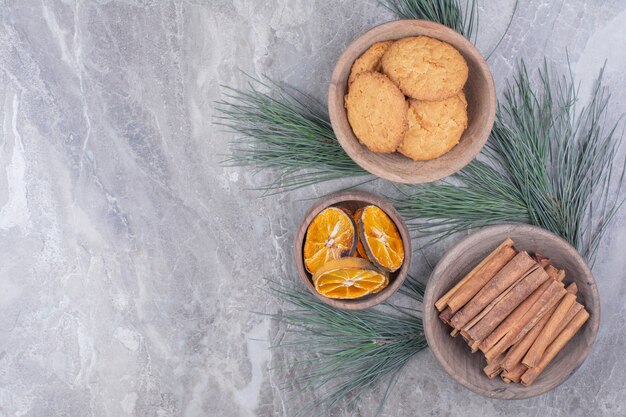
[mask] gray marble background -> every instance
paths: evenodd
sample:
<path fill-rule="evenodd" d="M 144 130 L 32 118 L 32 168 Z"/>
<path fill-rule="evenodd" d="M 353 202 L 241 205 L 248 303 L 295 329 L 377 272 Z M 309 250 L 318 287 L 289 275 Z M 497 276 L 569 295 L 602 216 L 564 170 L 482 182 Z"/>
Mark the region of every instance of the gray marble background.
<path fill-rule="evenodd" d="M 290 251 L 295 229 L 310 202 L 300 200 L 347 186 L 349 182 L 334 183 L 295 193 L 264 198 L 248 188 L 269 181 L 273 175 L 219 166 L 233 137 L 215 127 L 213 103 L 223 92 L 219 85 L 244 86 L 242 71 L 286 81 L 324 100 L 332 66 L 348 42 L 372 26 L 395 18 L 373 0 L 208 0 L 170 1 L 2 0 L 0 6 L 0 416 L 289 416 L 314 393 L 289 395 L 277 389 L 285 379 L 285 357 L 266 348 L 284 335 L 276 324 L 249 311 L 276 312 L 282 307 L 258 289 L 264 276 L 291 283 L 295 277 Z M 582 368 L 562 386 L 541 398 L 512 402 L 486 400 L 448 379 L 427 349 L 410 361 L 384 411 L 383 416 L 626 416 L 626 330 L 625 283 L 626 210 L 622 210 L 604 241 L 595 269 L 602 300 L 602 325 L 595 349 Z M 605 59 L 609 59 L 605 77 L 613 92 L 612 121 L 626 109 L 626 2 L 622 0 L 523 0 L 508 35 L 490 61 L 499 92 L 511 76 L 519 57 L 535 68 L 547 56 L 557 69 L 566 70 L 566 47 L 584 97 Z M 507 24 L 514 0 L 481 2 L 479 48 L 485 53 L 491 49 Z M 370 416 L 382 393 L 367 394 L 358 409 L 334 414 L 345 416 Z M 414 254 L 414 272 L 426 279 L 428 270 L 422 258 Z M 425 254 L 434 263 L 451 240 Z M 389 185 L 381 181 L 370 188 L 381 192 Z"/>

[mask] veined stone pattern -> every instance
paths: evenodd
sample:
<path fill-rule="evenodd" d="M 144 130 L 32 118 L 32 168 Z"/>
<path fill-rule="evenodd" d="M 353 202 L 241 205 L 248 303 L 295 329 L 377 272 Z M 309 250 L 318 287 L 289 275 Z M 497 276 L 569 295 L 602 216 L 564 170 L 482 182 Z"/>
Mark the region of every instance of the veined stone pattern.
<path fill-rule="evenodd" d="M 324 102 L 333 64 L 350 41 L 371 27 L 395 18 L 375 0 L 246 0 L 132 1 L 15 0 L 2 2 L 0 9 L 0 372 L 0 416 L 179 416 L 192 417 L 289 416 L 320 393 L 280 391 L 287 374 L 284 354 L 266 349 L 283 338 L 283 328 L 252 311 L 277 312 L 282 306 L 262 291 L 263 277 L 290 283 L 297 279 L 291 253 L 295 231 L 312 198 L 349 185 L 347 180 L 264 198 L 250 188 L 273 180 L 272 173 L 220 166 L 233 136 L 215 125 L 214 103 L 224 92 L 221 84 L 244 88 L 247 75 L 271 77 L 307 91 Z M 446 376 L 427 349 L 411 360 L 389 398 L 382 416 L 625 416 L 626 278 L 626 210 L 621 210 L 604 241 L 594 268 L 602 300 L 602 323 L 595 349 L 580 370 L 559 388 L 539 398 L 512 402 L 489 400 L 473 394 Z M 584 99 L 606 58 L 606 83 L 614 95 L 609 120 L 615 121 L 626 107 L 626 4 L 623 0 L 521 1 L 509 32 L 489 61 L 500 95 L 521 57 L 531 69 L 541 65 L 545 55 L 557 70 L 566 71 L 568 58 Z M 507 25 L 515 1 L 480 2 L 479 49 L 487 55 Z M 355 410 L 332 414 L 342 416 L 370 416 L 384 393 L 379 390 L 364 395 Z M 424 255 L 434 264 L 454 238 L 426 250 Z M 426 279 L 429 269 L 416 251 L 411 272 Z M 364 187 L 380 193 L 389 185 L 381 181 Z"/>

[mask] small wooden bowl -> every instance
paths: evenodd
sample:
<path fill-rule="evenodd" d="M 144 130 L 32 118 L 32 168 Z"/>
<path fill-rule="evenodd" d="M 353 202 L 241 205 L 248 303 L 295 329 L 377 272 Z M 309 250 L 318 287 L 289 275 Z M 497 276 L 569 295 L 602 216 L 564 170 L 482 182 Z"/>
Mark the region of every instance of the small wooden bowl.
<path fill-rule="evenodd" d="M 345 151 L 358 165 L 375 175 L 394 182 L 415 184 L 435 181 L 448 176 L 460 170 L 476 157 L 488 139 L 494 122 L 496 109 L 496 96 L 492 75 L 486 62 L 477 49 L 464 37 L 455 31 L 439 24 L 421 20 L 399 20 L 380 25 L 366 32 L 350 44 L 337 62 L 331 77 L 328 94 L 328 106 L 331 123 L 339 142 Z M 398 153 L 384 154 L 372 152 L 359 142 L 351 129 L 344 104 L 344 97 L 347 93 L 348 78 L 354 61 L 375 42 L 425 35 L 449 43 L 461 53 L 467 62 L 469 69 L 469 77 L 464 89 L 468 104 L 469 124 L 459 143 L 452 150 L 438 158 L 428 161 L 414 161 Z"/>
<path fill-rule="evenodd" d="M 600 304 L 598 291 L 591 271 L 576 249 L 559 237 L 543 229 L 528 225 L 517 224 L 488 227 L 470 235 L 451 248 L 443 257 L 433 271 L 427 285 L 424 298 L 424 330 L 429 345 L 437 360 L 448 374 L 458 382 L 473 391 L 486 397 L 502 399 L 523 399 L 543 394 L 555 388 L 569 378 L 581 365 L 591 351 L 598 331 L 600 319 Z M 472 354 L 462 337 L 451 338 L 450 333 L 451 329 L 440 320 L 434 303 L 479 262 L 508 237 L 513 239 L 516 249 L 535 252 L 552 259 L 552 264 L 567 271 L 564 283 L 576 282 L 578 289 L 577 297 L 591 315 L 583 327 L 555 358 L 533 384 L 527 387 L 515 383 L 505 384 L 499 376 L 490 381 L 483 372 L 483 368 L 486 364 L 484 357 L 481 353 Z"/>
<path fill-rule="evenodd" d="M 383 302 L 396 292 L 402 285 L 409 270 L 411 255 L 411 239 L 406 224 L 390 203 L 378 196 L 370 193 L 358 191 L 350 191 L 333 194 L 318 200 L 309 211 L 304 218 L 297 233 L 294 246 L 294 255 L 299 277 L 315 297 L 336 308 L 351 310 L 358 310 L 372 307 Z M 304 242 L 309 225 L 316 215 L 326 208 L 332 206 L 343 207 L 353 212 L 366 205 L 375 205 L 381 208 L 394 222 L 401 236 L 404 245 L 405 259 L 400 269 L 389 275 L 390 281 L 387 287 L 378 293 L 351 300 L 332 299 L 323 296 L 317 292 L 312 281 L 312 276 L 304 267 L 303 252 Z"/>

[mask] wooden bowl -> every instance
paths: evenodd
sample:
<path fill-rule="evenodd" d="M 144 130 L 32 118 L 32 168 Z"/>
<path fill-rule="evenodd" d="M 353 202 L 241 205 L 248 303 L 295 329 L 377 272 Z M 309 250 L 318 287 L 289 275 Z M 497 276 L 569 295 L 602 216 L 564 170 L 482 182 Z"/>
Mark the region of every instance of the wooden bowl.
<path fill-rule="evenodd" d="M 428 343 L 437 360 L 448 374 L 458 382 L 473 391 L 486 397 L 504 399 L 523 399 L 543 394 L 553 389 L 565 381 L 579 368 L 590 352 L 597 335 L 600 319 L 600 304 L 598 291 L 591 271 L 576 249 L 559 237 L 543 229 L 528 225 L 517 224 L 488 227 L 470 235 L 452 247 L 443 257 L 433 271 L 427 285 L 424 298 L 424 328 Z M 590 318 L 575 336 L 554 359 L 534 383 L 527 387 L 515 383 L 505 384 L 499 377 L 489 380 L 482 370 L 486 363 L 483 355 L 479 353 L 472 354 L 462 337 L 451 338 L 450 333 L 451 329 L 440 320 L 434 303 L 479 262 L 508 237 L 512 238 L 517 250 L 536 251 L 551 259 L 555 266 L 566 270 L 565 283 L 576 282 L 578 289 L 578 301 L 582 303 L 590 314 Z"/>
<path fill-rule="evenodd" d="M 351 310 L 365 309 L 381 303 L 395 293 L 402 285 L 409 270 L 411 255 L 411 239 L 406 224 L 391 204 L 381 197 L 370 193 L 358 191 L 348 191 L 327 196 L 317 201 L 305 216 L 297 233 L 294 246 L 294 255 L 299 277 L 315 297 L 336 308 Z M 353 212 L 366 205 L 375 205 L 381 208 L 394 222 L 401 236 L 404 246 L 405 258 L 401 268 L 388 276 L 390 281 L 387 287 L 378 293 L 351 300 L 332 299 L 319 294 L 316 290 L 312 281 L 312 276 L 305 268 L 303 257 L 303 248 L 307 230 L 309 225 L 316 215 L 326 208 L 332 206 L 343 207 Z"/>
<path fill-rule="evenodd" d="M 415 184 L 435 181 L 448 176 L 460 170 L 476 157 L 488 139 L 494 122 L 496 109 L 496 96 L 492 75 L 486 62 L 479 52 L 465 37 L 443 25 L 421 20 L 399 20 L 380 25 L 366 32 L 350 44 L 337 62 L 333 72 L 328 91 L 328 106 L 331 123 L 339 142 L 347 154 L 360 166 L 374 175 L 394 182 Z M 354 134 L 348 121 L 344 101 L 347 90 L 348 79 L 353 62 L 374 43 L 394 39 L 423 35 L 449 43 L 461 53 L 467 62 L 469 69 L 469 77 L 464 89 L 468 104 L 468 127 L 463 134 L 459 143 L 452 150 L 436 159 L 428 161 L 414 161 L 398 153 L 385 154 L 372 152 L 359 142 Z"/>

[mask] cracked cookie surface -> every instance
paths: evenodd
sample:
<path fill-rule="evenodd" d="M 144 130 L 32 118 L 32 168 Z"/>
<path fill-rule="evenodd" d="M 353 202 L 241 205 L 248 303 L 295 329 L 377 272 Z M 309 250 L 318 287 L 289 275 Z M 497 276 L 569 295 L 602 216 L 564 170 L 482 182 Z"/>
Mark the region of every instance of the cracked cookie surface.
<path fill-rule="evenodd" d="M 373 152 L 386 153 L 394 152 L 401 142 L 408 127 L 407 116 L 408 104 L 399 88 L 386 76 L 377 72 L 365 72 L 356 76 L 345 98 L 345 104 L 348 120 L 354 133 L 361 143 Z"/>
<path fill-rule="evenodd" d="M 381 60 L 382 70 L 393 82 L 397 84 L 405 95 L 415 99 L 433 101 L 442 100 L 454 96 L 461 91 L 468 77 L 468 67 L 466 61 L 456 49 L 447 43 L 425 36 L 419 36 L 400 39 L 392 44 L 384 54 Z"/>
<path fill-rule="evenodd" d="M 434 159 L 450 151 L 459 141 L 468 124 L 466 96 L 461 92 L 448 99 L 440 101 L 423 101 L 410 99 L 407 115 L 409 127 L 405 134 L 402 142 L 398 149 L 403 155 L 415 160 L 429 160 Z"/>
<path fill-rule="evenodd" d="M 348 81 L 349 86 L 353 83 L 356 76 L 364 72 L 375 71 L 381 72 L 381 58 L 387 50 L 395 41 L 384 41 L 382 42 L 378 42 L 374 44 L 363 53 L 360 57 L 356 59 L 352 66 L 350 75 Z"/>

